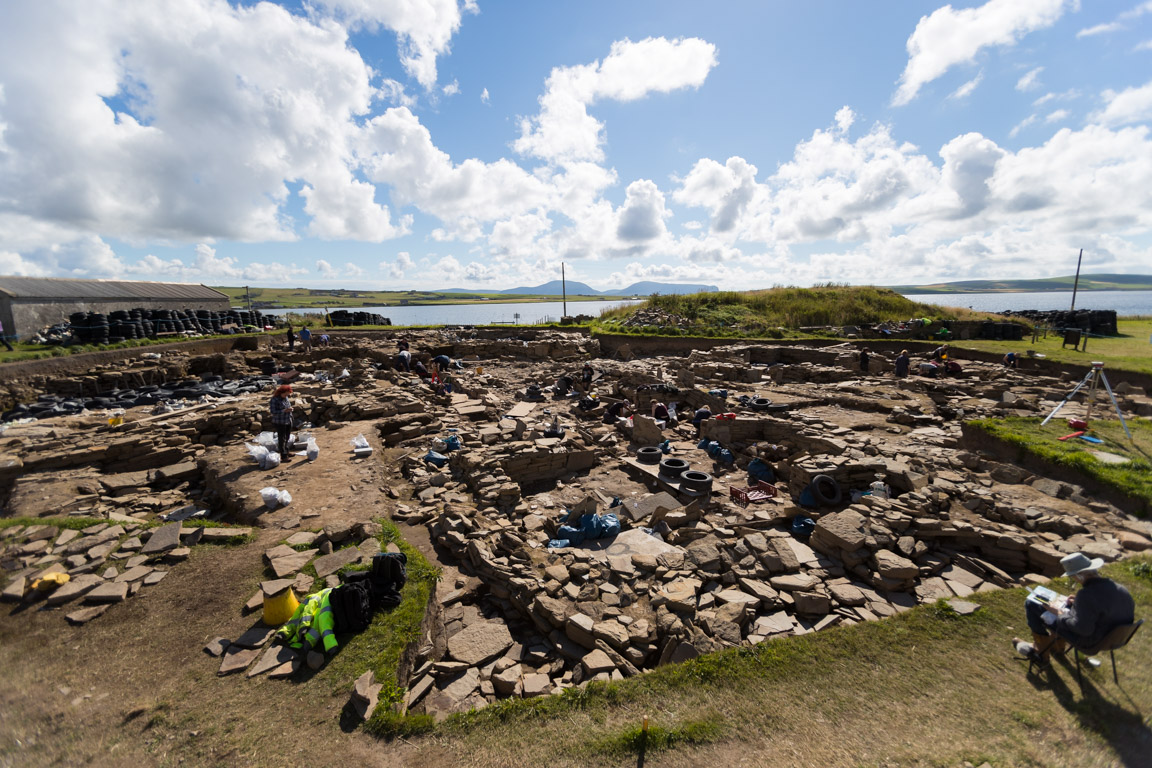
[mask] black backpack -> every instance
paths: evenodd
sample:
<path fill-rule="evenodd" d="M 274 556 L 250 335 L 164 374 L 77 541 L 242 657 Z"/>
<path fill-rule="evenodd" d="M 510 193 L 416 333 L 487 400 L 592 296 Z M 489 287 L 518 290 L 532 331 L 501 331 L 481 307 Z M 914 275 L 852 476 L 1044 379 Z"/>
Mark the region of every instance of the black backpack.
<path fill-rule="evenodd" d="M 373 556 L 369 579 L 372 586 L 372 605 L 376 609 L 395 607 L 401 602 L 401 592 L 406 583 L 406 555 L 402 553 L 379 553 Z"/>
<path fill-rule="evenodd" d="M 371 589 L 366 581 L 358 580 L 346 583 L 332 589 L 329 595 L 329 602 L 333 613 L 334 627 L 335 633 L 357 633 L 367 628 L 371 621 L 373 613 Z"/>

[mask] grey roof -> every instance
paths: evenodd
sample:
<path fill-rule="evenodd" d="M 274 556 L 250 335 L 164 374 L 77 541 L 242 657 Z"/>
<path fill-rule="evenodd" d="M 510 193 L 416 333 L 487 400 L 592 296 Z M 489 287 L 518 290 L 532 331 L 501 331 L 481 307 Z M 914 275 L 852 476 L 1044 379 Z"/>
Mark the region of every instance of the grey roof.
<path fill-rule="evenodd" d="M 229 297 L 225 294 L 200 284 L 82 279 L 0 276 L 0 294 L 16 299 L 137 300 L 229 301 Z"/>

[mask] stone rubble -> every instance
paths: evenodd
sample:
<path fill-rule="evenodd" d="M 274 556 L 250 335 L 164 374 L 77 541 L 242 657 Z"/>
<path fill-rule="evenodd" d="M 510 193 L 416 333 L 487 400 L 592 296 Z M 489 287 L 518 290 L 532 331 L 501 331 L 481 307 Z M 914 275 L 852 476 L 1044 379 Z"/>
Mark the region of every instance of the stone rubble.
<path fill-rule="evenodd" d="M 446 395 L 391 369 L 395 335 L 348 334 L 336 348 L 278 355 L 304 377 L 292 396 L 314 430 L 365 421 L 384 447 L 397 449 L 399 474 L 386 490 L 393 520 L 427 527 L 435 543 L 454 560 L 431 609 L 438 618 L 399 681 L 409 687 L 402 707 L 441 717 L 510 696 L 541 697 L 594 680 L 619 679 L 713 651 L 892 616 L 917 604 L 946 599 L 960 612 L 982 590 L 1046 580 L 1072 550 L 1109 560 L 1152 547 L 1152 527 L 1065 480 L 1036 475 L 1005 460 L 962 426 L 968 418 L 1047 413 L 1068 393 L 1069 381 L 967 360 L 962 377 L 894 379 L 886 356 L 874 352 L 868 374 L 858 371 L 854 346 L 737 345 L 645 358 L 642 339 L 612 350 L 578 333 L 518 331 L 515 339 L 464 330 L 405 333 L 421 357 L 442 353 L 469 362 Z M 39 600 L 27 585 L 55 569 L 73 580 L 44 597 L 47 605 L 91 604 L 66 616 L 79 625 L 164 578 L 192 547 L 248 535 L 252 529 L 200 527 L 184 514 L 263 525 L 263 503 L 228 480 L 232 465 L 218 459 L 268 429 L 265 392 L 149 420 L 132 414 L 120 427 L 84 415 L 9 426 L 0 436 L 0 484 L 9 487 L 7 513 L 23 517 L 84 516 L 103 521 L 79 531 L 47 524 L 0 528 L 4 601 Z M 268 576 L 289 581 L 300 596 L 369 561 L 379 549 L 379 526 L 370 520 L 296 531 L 313 511 L 301 509 L 281 523 L 285 542 L 264 552 Z M 258 625 L 232 642 L 219 637 L 204 649 L 221 660 L 219 672 L 282 677 L 324 663 L 321 654 L 298 655 L 270 641 L 271 629 Z M 594 387 L 604 403 L 628 398 L 638 409 L 631 421 L 603 424 L 603 405 L 583 412 L 574 398 L 554 398 L 549 385 L 588 360 L 602 376 Z M 564 513 L 574 509 L 617 514 L 624 530 L 613 539 L 549 549 Z M 635 461 L 636 450 L 667 440 L 675 456 L 712 476 L 711 493 L 699 494 Z M 267 360 L 260 349 L 168 361 L 167 379 L 192 373 L 245 377 Z M 148 383 L 156 363 L 138 363 L 81 377 L 81 392 Z M 746 486 L 753 459 L 772 467 L 777 496 L 743 507 L 728 492 Z M 820 475 L 835 481 L 844 498 L 835 507 L 803 507 L 799 497 Z M 1138 388 L 1122 382 L 1114 390 L 1132 417 L 1152 415 L 1152 401 Z M 369 717 L 380 689 L 369 673 L 357 683 L 351 703 L 360 717 Z M 442 468 L 423 460 L 435 441 L 453 434 L 462 443 Z M 680 425 L 662 425 L 647 415 L 654 401 L 679 404 Z M 704 421 L 699 438 L 686 419 L 701 405 L 735 417 Z M 719 464 L 696 446 L 700 436 L 732 452 L 730 464 Z M 797 516 L 814 519 L 811 536 L 795 536 L 790 525 Z M 41 379 L 27 386 L 61 394 L 69 381 Z M 862 494 L 878 481 L 891 489 L 890 497 Z M 544 388 L 544 401 L 526 399 L 530 383 Z M 565 434 L 544 436 L 555 415 Z M 348 368 L 347 381 L 319 375 Z M 245 607 L 260 610 L 264 588 Z M 740 397 L 768 397 L 767 409 Z"/>

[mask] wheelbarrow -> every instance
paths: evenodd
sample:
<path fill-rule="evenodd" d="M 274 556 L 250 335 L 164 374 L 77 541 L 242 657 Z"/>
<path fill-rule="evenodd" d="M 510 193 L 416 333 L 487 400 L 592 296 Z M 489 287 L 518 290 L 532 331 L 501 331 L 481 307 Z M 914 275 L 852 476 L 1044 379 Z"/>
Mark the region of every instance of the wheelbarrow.
<path fill-rule="evenodd" d="M 777 496 L 778 492 L 777 488 L 773 485 L 763 481 L 758 481 L 747 487 L 742 488 L 734 487 L 730 487 L 730 496 L 733 501 L 739 504 L 743 507 L 747 507 L 751 503 L 761 502 Z"/>

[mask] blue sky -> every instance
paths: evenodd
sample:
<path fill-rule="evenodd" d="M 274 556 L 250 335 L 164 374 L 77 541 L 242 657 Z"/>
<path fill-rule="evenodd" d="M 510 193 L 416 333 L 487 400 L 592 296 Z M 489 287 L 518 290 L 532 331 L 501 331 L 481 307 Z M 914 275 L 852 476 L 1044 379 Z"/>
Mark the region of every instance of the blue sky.
<path fill-rule="evenodd" d="M 276 4 L 214 0 L 0 2 L 0 273 L 315 287 L 498 289 L 555 280 L 563 260 L 569 276 L 602 289 L 648 279 L 747 288 L 834 282 L 886 284 L 1069 274 L 1082 247 L 1087 272 L 1152 272 L 1152 1 L 1002 0 L 944 5 L 934 2 L 488 2 L 481 0 L 321 0 Z"/>

